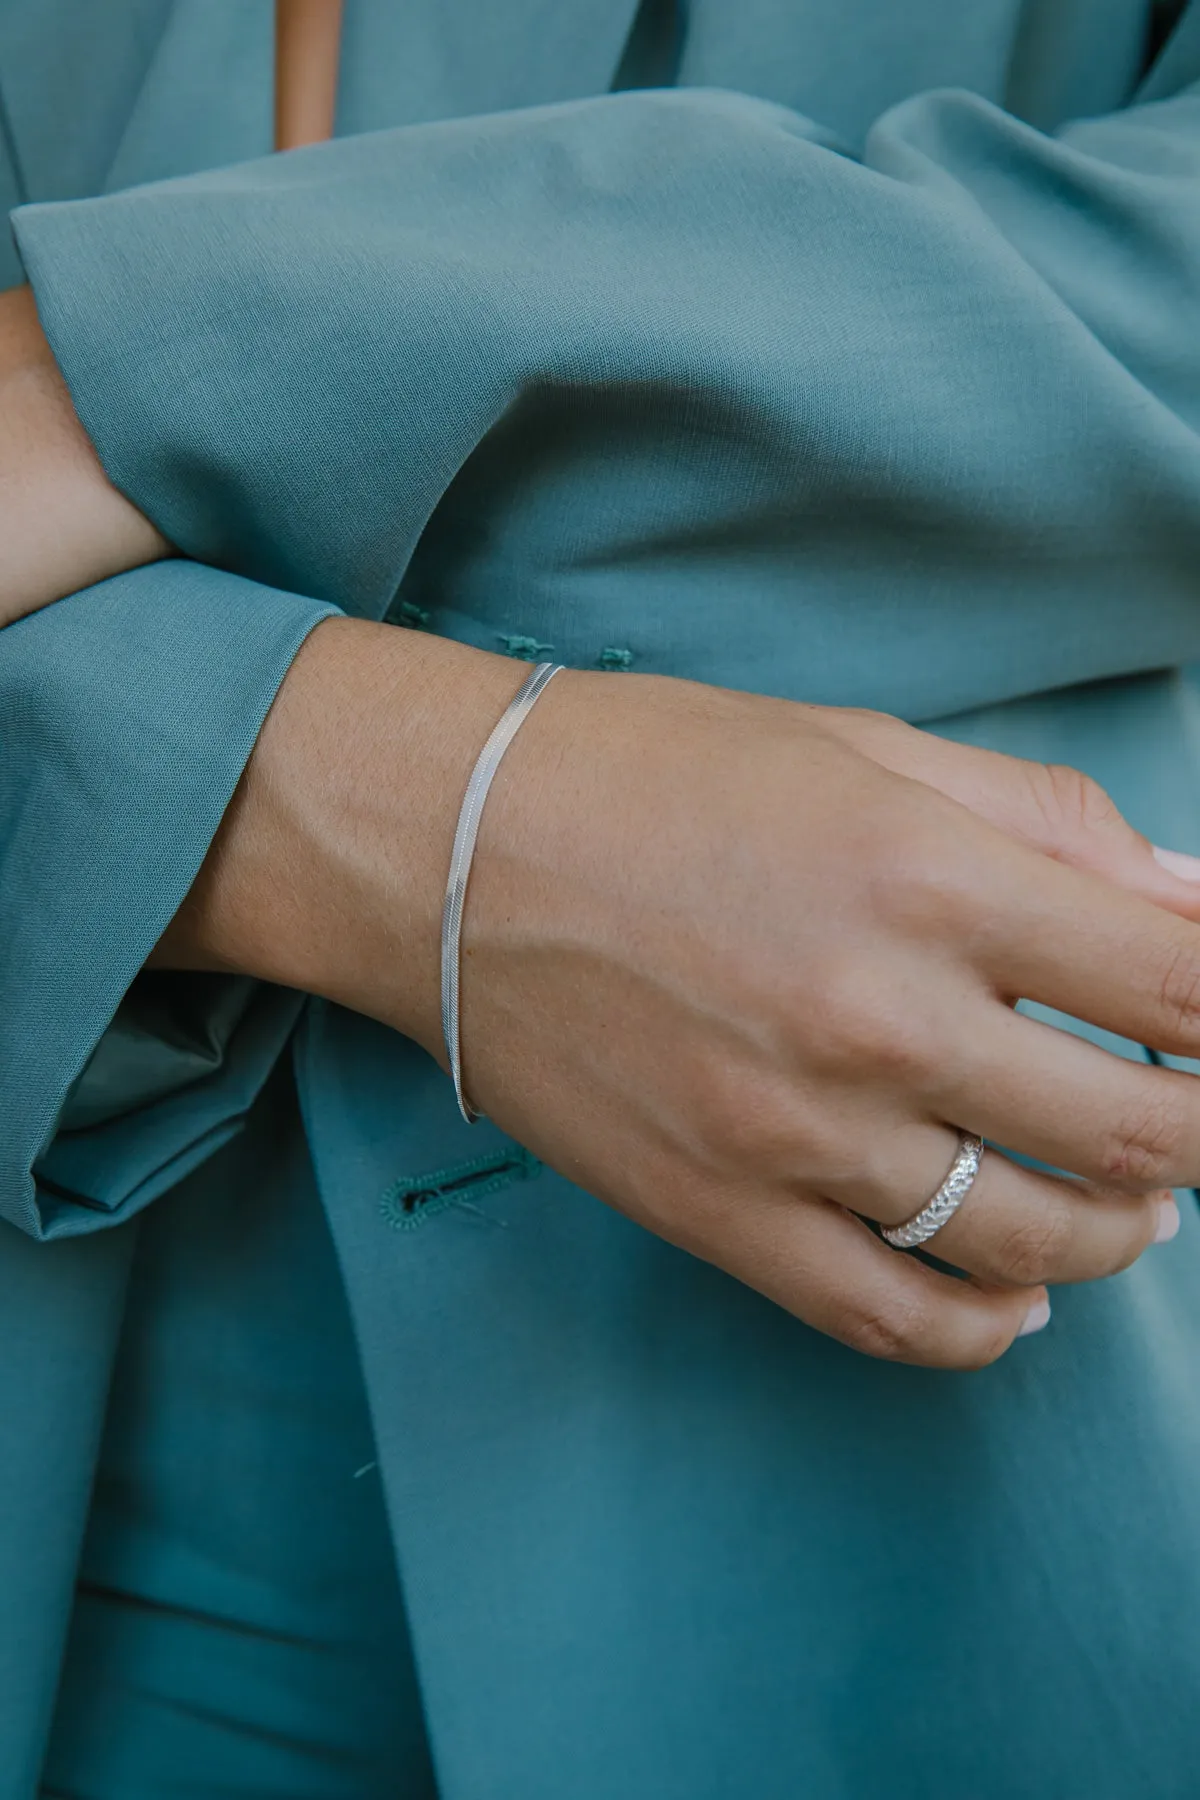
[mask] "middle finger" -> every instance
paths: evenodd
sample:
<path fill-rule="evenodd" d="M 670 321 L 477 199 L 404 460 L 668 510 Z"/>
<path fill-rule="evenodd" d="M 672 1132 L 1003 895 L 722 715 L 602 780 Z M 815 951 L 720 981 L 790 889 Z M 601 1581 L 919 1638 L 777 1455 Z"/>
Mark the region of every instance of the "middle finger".
<path fill-rule="evenodd" d="M 1200 1081 L 1191 1075 L 1114 1055 L 1067 1031 L 1018 1014 L 1000 1002 L 989 999 L 963 1011 L 953 1037 L 944 1035 L 948 1053 L 923 1087 L 930 1112 L 1015 1151 L 1108 1188 L 1132 1193 L 1200 1184 Z"/>

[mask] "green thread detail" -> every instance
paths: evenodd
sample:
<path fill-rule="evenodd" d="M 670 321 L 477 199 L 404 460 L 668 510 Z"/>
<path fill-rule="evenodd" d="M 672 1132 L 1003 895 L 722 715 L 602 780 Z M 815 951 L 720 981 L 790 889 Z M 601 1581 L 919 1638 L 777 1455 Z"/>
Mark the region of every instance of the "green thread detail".
<path fill-rule="evenodd" d="M 516 1182 L 531 1180 L 541 1173 L 543 1163 L 523 1147 L 513 1145 L 468 1161 L 420 1175 L 397 1177 L 380 1197 L 380 1211 L 386 1222 L 395 1229 L 412 1230 L 450 1206 L 466 1201 L 473 1203 Z"/>
<path fill-rule="evenodd" d="M 396 619 L 399 624 L 415 630 L 427 630 L 430 624 L 430 612 L 411 601 L 402 600 L 396 609 Z"/>
<path fill-rule="evenodd" d="M 534 661 L 553 652 L 554 648 L 552 644 L 542 643 L 530 636 L 517 634 L 513 635 L 497 634 L 497 641 L 504 645 L 504 654 L 517 659 Z"/>
<path fill-rule="evenodd" d="M 627 670 L 633 665 L 634 654 L 629 648 L 614 646 L 606 646 L 600 652 L 596 660 L 596 668 L 609 671 L 620 671 Z"/>

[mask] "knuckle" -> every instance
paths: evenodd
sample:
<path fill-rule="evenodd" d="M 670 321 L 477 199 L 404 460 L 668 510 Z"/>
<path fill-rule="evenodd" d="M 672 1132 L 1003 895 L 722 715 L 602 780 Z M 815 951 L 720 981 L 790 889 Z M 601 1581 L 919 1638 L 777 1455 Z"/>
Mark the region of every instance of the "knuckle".
<path fill-rule="evenodd" d="M 997 1361 L 1011 1346 L 1014 1328 L 1011 1319 L 1002 1313 L 972 1317 L 969 1330 L 962 1319 L 958 1330 L 938 1329 L 932 1298 L 919 1292 L 898 1295 L 885 1304 L 844 1315 L 835 1333 L 850 1348 L 876 1360 L 964 1370 L 980 1369 Z"/>
<path fill-rule="evenodd" d="M 715 1060 L 695 1072 L 692 1088 L 692 1100 L 702 1142 L 716 1164 L 743 1170 L 764 1170 L 793 1153 L 798 1134 L 792 1098 L 771 1081 L 739 1067 Z"/>
<path fill-rule="evenodd" d="M 1016 1286 L 1037 1286 L 1054 1275 L 1070 1245 L 1073 1234 L 1072 1222 L 1065 1208 L 1051 1207 L 1035 1215 L 1011 1225 L 1000 1238 L 993 1260 L 996 1272 L 1003 1281 Z"/>
<path fill-rule="evenodd" d="M 860 1063 L 875 1033 L 878 1014 L 877 996 L 868 982 L 828 961 L 814 976 L 810 983 L 807 996 L 809 1017 L 814 1026 L 813 1043 L 818 1057 L 838 1069 L 843 1065 L 854 1066 Z"/>
<path fill-rule="evenodd" d="M 1175 1037 L 1191 1042 L 1200 1037 L 1200 960 L 1192 950 L 1180 945 L 1174 948 L 1162 969 L 1159 985 L 1159 1008 L 1166 1030 Z"/>
<path fill-rule="evenodd" d="M 857 721 L 895 733 L 912 731 L 904 721 L 879 709 L 857 706 L 837 708 L 837 717 Z"/>
<path fill-rule="evenodd" d="M 1030 763 L 1029 768 L 1032 791 L 1043 820 L 1052 834 L 1060 834 L 1064 828 L 1073 833 L 1087 833 L 1104 829 L 1122 820 L 1118 808 L 1104 789 L 1087 775 L 1068 765 L 1049 763 Z"/>
<path fill-rule="evenodd" d="M 891 1011 L 882 1020 L 871 1050 L 871 1065 L 877 1076 L 882 1077 L 892 1086 L 906 1090 L 926 1087 L 934 1077 L 943 1053 L 938 1034 L 927 1017 L 907 1012 Z"/>
<path fill-rule="evenodd" d="M 898 1298 L 889 1304 L 858 1310 L 845 1316 L 838 1334 L 851 1349 L 877 1360 L 899 1362 L 916 1361 L 928 1332 L 928 1308 L 917 1298 Z"/>
<path fill-rule="evenodd" d="M 1164 1100 L 1147 1104 L 1141 1111 L 1116 1125 L 1101 1146 L 1101 1166 L 1104 1179 L 1115 1186 L 1165 1186 L 1178 1158 L 1183 1136 L 1183 1119 L 1173 1106 Z"/>
<path fill-rule="evenodd" d="M 922 1083 L 932 1074 L 938 1062 L 937 1037 L 929 1018 L 888 991 L 869 970 L 826 970 L 814 1008 L 821 1024 L 815 1048 L 820 1061 L 833 1072 L 874 1075 L 906 1088 Z"/>
<path fill-rule="evenodd" d="M 1127 1242 L 1111 1255 L 1105 1268 L 1101 1273 L 1105 1275 L 1113 1275 L 1121 1272 L 1135 1263 L 1153 1240 L 1153 1223 L 1148 1227 L 1140 1218 L 1135 1230 L 1131 1232 Z"/>
<path fill-rule="evenodd" d="M 1013 1340 L 1013 1328 L 1011 1323 L 997 1320 L 969 1347 L 965 1347 L 954 1359 L 953 1366 L 966 1371 L 982 1369 L 998 1361 L 1011 1347 Z"/>

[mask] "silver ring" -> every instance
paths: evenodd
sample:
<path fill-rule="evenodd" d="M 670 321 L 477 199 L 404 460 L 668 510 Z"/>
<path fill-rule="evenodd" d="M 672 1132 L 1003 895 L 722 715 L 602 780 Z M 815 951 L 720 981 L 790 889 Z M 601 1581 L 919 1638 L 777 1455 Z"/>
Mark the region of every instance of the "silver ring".
<path fill-rule="evenodd" d="M 893 1228 L 882 1228 L 882 1237 L 896 1249 L 911 1249 L 929 1241 L 955 1214 L 967 1196 L 979 1171 L 984 1149 L 983 1140 L 976 1135 L 960 1131 L 958 1151 L 946 1178 L 928 1203 L 908 1221 Z"/>

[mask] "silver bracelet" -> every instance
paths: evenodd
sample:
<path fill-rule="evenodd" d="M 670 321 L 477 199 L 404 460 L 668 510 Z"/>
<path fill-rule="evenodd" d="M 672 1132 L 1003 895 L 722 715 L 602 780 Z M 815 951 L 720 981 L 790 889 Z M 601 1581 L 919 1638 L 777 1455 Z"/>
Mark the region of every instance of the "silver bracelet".
<path fill-rule="evenodd" d="M 531 671 L 493 729 L 474 766 L 458 818 L 443 909 L 441 941 L 441 997 L 443 1033 L 458 1104 L 464 1120 L 470 1125 L 480 1117 L 464 1094 L 461 1069 L 460 1000 L 461 931 L 467 885 L 486 798 L 499 765 L 522 723 L 553 676 L 559 672 L 561 665 L 541 662 Z"/>

